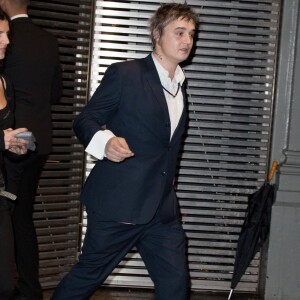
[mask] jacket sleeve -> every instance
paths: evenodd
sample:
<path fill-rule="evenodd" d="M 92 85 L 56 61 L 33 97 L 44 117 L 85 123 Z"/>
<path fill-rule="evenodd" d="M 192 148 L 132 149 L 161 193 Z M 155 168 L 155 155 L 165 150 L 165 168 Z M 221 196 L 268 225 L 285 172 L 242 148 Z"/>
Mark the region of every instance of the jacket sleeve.
<path fill-rule="evenodd" d="M 118 64 L 112 64 L 107 70 L 104 76 L 100 85 L 95 92 L 91 99 L 83 110 L 75 119 L 73 124 L 73 128 L 76 135 L 86 148 L 89 143 L 97 131 L 105 129 L 102 127 L 110 120 L 117 110 L 119 106 L 121 94 L 122 86 L 122 82 L 121 77 L 118 71 Z"/>

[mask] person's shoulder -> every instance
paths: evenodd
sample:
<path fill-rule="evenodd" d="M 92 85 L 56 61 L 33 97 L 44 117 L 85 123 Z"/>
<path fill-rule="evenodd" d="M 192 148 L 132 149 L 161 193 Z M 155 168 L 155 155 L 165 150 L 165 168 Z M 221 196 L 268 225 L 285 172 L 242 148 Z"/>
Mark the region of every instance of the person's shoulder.
<path fill-rule="evenodd" d="M 20 34 L 24 34 L 24 32 L 28 32 L 28 34 L 39 35 L 43 35 L 48 37 L 52 39 L 56 39 L 54 35 L 50 32 L 39 25 L 35 23 L 36 22 L 29 17 L 21 17 L 23 18 L 18 18 L 11 21 L 11 29 L 13 34 L 18 33 Z"/>
<path fill-rule="evenodd" d="M 137 59 L 133 59 L 120 62 L 116 62 L 110 65 L 111 68 L 114 68 L 120 70 L 124 70 L 125 72 L 130 70 L 131 71 L 137 70 L 143 67 L 145 63 L 146 58 L 141 58 Z"/>
<path fill-rule="evenodd" d="M 56 37 L 50 32 L 44 28 L 43 28 L 39 25 L 38 25 L 33 22 L 32 25 L 33 23 L 33 27 L 43 35 L 49 38 L 50 39 L 52 39 L 56 41 Z"/>
<path fill-rule="evenodd" d="M 23 19 L 21 23 L 21 19 L 20 19 L 19 23 L 17 23 L 14 24 L 14 28 L 15 28 L 17 24 L 21 27 L 23 23 L 24 29 L 25 30 L 33 31 L 36 36 L 36 34 L 44 36 L 55 41 L 56 41 L 56 37 L 50 32 L 44 28 L 39 25 L 35 23 L 35 21 L 30 18 L 22 18 Z"/>
<path fill-rule="evenodd" d="M 114 76 L 117 74 L 121 79 L 126 81 L 127 79 L 130 80 L 134 78 L 137 80 L 143 77 L 143 75 L 149 71 L 149 67 L 147 62 L 149 58 L 145 56 L 145 58 L 132 59 L 130 60 L 112 63 L 107 69 L 105 73 L 108 76 Z"/>

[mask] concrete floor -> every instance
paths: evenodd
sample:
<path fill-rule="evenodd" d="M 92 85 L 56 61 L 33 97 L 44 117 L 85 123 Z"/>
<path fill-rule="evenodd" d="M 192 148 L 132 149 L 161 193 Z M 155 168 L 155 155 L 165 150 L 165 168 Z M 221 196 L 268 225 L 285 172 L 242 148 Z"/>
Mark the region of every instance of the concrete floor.
<path fill-rule="evenodd" d="M 154 294 L 152 290 L 137 289 L 127 288 L 119 288 L 101 287 L 89 300 L 154 300 Z M 190 296 L 190 300 L 227 300 L 228 296 L 228 293 L 208 293 L 192 292 Z M 254 295 L 233 293 L 231 300 L 259 300 L 259 298 Z M 44 292 L 44 300 L 49 300 L 54 290 L 48 290 Z"/>

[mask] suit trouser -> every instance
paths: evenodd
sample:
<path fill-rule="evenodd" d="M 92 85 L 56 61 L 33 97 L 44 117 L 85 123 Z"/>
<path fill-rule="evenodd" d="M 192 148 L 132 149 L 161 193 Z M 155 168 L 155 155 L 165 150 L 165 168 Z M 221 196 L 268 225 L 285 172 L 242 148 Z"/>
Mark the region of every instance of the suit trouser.
<path fill-rule="evenodd" d="M 1 196 L 0 199 L 0 240 L 1 244 L 0 249 L 0 300 L 5 300 L 9 299 L 13 295 L 14 289 L 14 278 L 15 274 L 14 261 L 14 241 L 11 217 L 13 205 L 11 201 Z"/>
<path fill-rule="evenodd" d="M 38 182 L 44 165 L 48 155 L 37 155 L 32 153 L 24 159 L 13 161 L 14 162 L 6 160 L 7 176 L 7 189 L 14 193 L 17 189 L 17 198 L 12 217 L 15 241 L 15 248 L 16 262 L 18 274 L 18 283 L 20 292 L 31 299 L 42 299 L 42 292 L 39 280 L 39 264 L 38 247 L 36 233 L 33 221 L 33 209 Z"/>
<path fill-rule="evenodd" d="M 52 300 L 83 300 L 88 299 L 92 295 L 129 251 L 135 246 L 140 254 L 149 272 L 149 274 L 155 286 L 155 294 L 157 300 L 183 300 L 187 299 L 188 284 L 188 275 L 185 248 L 185 234 L 179 221 L 175 220 L 165 224 L 156 219 L 145 225 L 137 225 L 123 224 L 116 222 L 102 222 L 92 210 L 88 214 L 88 224 L 82 252 L 79 258 L 79 262 L 73 267 L 68 275 L 64 278 L 55 291 Z"/>

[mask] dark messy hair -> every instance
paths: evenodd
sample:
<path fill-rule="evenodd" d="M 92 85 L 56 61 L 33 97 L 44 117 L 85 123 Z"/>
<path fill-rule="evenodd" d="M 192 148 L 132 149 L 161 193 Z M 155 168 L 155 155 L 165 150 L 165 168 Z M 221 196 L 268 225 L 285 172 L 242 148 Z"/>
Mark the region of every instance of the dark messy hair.
<path fill-rule="evenodd" d="M 155 47 L 155 43 L 154 32 L 157 31 L 160 37 L 161 36 L 165 27 L 170 23 L 175 20 L 182 19 L 193 22 L 196 25 L 198 21 L 198 16 L 190 6 L 186 4 L 171 3 L 161 4 L 161 5 L 150 20 L 150 32 L 153 50 Z"/>

